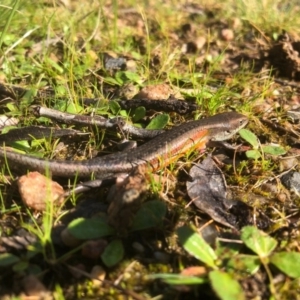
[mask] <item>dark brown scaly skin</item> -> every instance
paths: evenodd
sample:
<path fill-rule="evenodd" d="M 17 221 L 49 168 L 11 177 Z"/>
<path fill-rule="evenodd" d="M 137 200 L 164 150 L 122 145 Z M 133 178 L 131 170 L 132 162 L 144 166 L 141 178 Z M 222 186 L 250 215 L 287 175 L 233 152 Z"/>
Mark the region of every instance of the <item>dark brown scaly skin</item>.
<path fill-rule="evenodd" d="M 203 119 L 195 121 L 187 122 L 164 133 L 135 149 L 82 161 L 59 161 L 42 159 L 9 151 L 4 148 L 0 148 L 0 157 L 4 158 L 10 164 L 15 165 L 32 170 L 42 172 L 49 171 L 53 176 L 69 177 L 91 178 L 92 175 L 99 179 L 103 179 L 115 177 L 119 173 L 128 173 L 137 165 L 145 164 L 155 170 L 167 165 L 176 160 L 190 150 L 198 149 L 205 149 L 206 145 L 211 141 L 223 141 L 230 138 L 248 123 L 247 117 L 236 112 L 227 112 Z"/>

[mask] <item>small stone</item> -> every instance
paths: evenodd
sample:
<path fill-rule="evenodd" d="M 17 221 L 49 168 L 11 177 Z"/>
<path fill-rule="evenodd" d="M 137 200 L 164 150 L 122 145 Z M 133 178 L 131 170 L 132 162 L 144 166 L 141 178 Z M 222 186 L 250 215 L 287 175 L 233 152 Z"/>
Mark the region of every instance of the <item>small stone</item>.
<path fill-rule="evenodd" d="M 84 264 L 80 263 L 76 265 L 74 265 L 74 268 L 69 268 L 70 273 L 71 273 L 74 278 L 78 279 L 82 277 L 83 277 L 83 275 L 80 271 L 86 272 L 86 268 Z M 78 271 L 76 270 L 77 268 L 78 270 Z"/>
<path fill-rule="evenodd" d="M 292 169 L 293 167 L 297 166 L 299 162 L 298 161 L 296 157 L 285 157 L 287 158 L 283 158 L 279 160 L 279 168 L 281 172 Z"/>
<path fill-rule="evenodd" d="M 45 211 L 47 203 L 52 203 L 57 206 L 62 204 L 64 200 L 64 191 L 62 187 L 58 183 L 53 181 L 45 176 L 37 172 L 31 172 L 26 175 L 20 177 L 18 181 L 18 186 L 21 197 L 24 204 L 29 207 L 37 211 Z"/>
<path fill-rule="evenodd" d="M 200 50 L 203 48 L 206 43 L 206 38 L 202 36 L 200 37 L 198 37 L 195 42 L 197 49 Z"/>
<path fill-rule="evenodd" d="M 267 111 L 271 111 L 272 107 L 270 104 L 266 103 L 262 104 L 260 104 L 253 106 L 253 111 L 258 114 L 263 113 Z"/>
<path fill-rule="evenodd" d="M 260 187 L 261 191 L 268 193 L 272 195 L 274 195 L 278 193 L 279 192 L 278 190 L 278 186 L 276 182 L 266 182 L 268 183 L 263 183 Z"/>
<path fill-rule="evenodd" d="M 223 40 L 228 41 L 230 41 L 234 39 L 234 32 L 232 30 L 227 28 L 228 29 L 223 29 L 221 32 L 221 36 Z"/>
<path fill-rule="evenodd" d="M 92 278 L 95 278 L 92 280 L 94 288 L 95 287 L 99 287 L 103 284 L 103 280 L 104 280 L 106 276 L 106 272 L 105 271 L 101 266 L 97 265 L 95 265 L 92 269 L 92 270 L 90 274 Z"/>
<path fill-rule="evenodd" d="M 82 249 L 81 251 L 83 256 L 84 256 L 91 259 L 98 259 L 103 252 L 105 248 L 107 245 L 107 241 L 103 239 L 99 239 L 97 240 L 92 240 L 88 241 L 84 244 Z"/>
<path fill-rule="evenodd" d="M 204 46 L 206 42 L 206 38 L 201 36 L 202 37 L 198 37 L 196 40 L 190 41 L 187 43 L 185 45 L 182 49 L 182 52 L 185 53 L 195 53 L 202 49 Z"/>
<path fill-rule="evenodd" d="M 293 171 L 288 173 L 283 176 L 282 176 L 281 180 L 284 186 L 285 186 L 290 190 L 292 190 L 299 194 L 300 190 L 300 173 L 298 172 L 293 172 Z"/>
<path fill-rule="evenodd" d="M 132 83 L 128 83 L 126 84 L 120 88 L 119 93 L 119 97 L 128 100 L 132 99 L 137 93 L 138 95 L 139 89 L 136 85 L 135 85 Z"/>
<path fill-rule="evenodd" d="M 154 255 L 155 259 L 162 263 L 169 263 L 170 259 L 170 255 L 167 253 L 166 253 L 159 251 L 155 251 L 153 255 Z"/>
<path fill-rule="evenodd" d="M 277 200 L 283 203 L 287 201 L 288 199 L 289 201 L 289 198 L 287 194 L 282 192 L 277 195 Z"/>
<path fill-rule="evenodd" d="M 22 281 L 22 285 L 27 296 L 36 297 L 38 298 L 36 299 L 52 299 L 50 298 L 43 298 L 46 296 L 47 292 L 47 290 L 43 283 L 34 275 L 29 275 L 25 277 L 24 277 Z"/>
<path fill-rule="evenodd" d="M 202 237 L 208 244 L 213 245 L 214 245 L 219 235 L 219 232 L 217 228 L 214 223 L 208 224 L 208 225 L 204 222 L 200 222 L 197 227 L 201 227 L 201 231 L 200 232 Z"/>
<path fill-rule="evenodd" d="M 232 24 L 232 28 L 235 29 L 239 29 L 241 27 L 242 23 L 240 18 L 234 18 Z"/>
<path fill-rule="evenodd" d="M 127 71 L 136 72 L 137 66 L 136 62 L 133 60 L 128 60 L 127 59 L 126 66 Z"/>
<path fill-rule="evenodd" d="M 145 251 L 145 249 L 143 245 L 138 242 L 134 242 L 132 245 L 132 247 L 136 252 L 140 253 L 144 253 Z"/>
<path fill-rule="evenodd" d="M 61 233 L 61 235 L 60 236 L 63 243 L 65 245 L 71 248 L 74 248 L 82 243 L 82 241 L 76 238 L 72 235 L 70 233 L 66 227 Z"/>
<path fill-rule="evenodd" d="M 141 99 L 161 100 L 170 98 L 171 93 L 171 89 L 169 85 L 165 84 L 157 84 L 155 85 L 151 85 L 143 87 L 140 92 L 136 95 L 136 98 Z"/>

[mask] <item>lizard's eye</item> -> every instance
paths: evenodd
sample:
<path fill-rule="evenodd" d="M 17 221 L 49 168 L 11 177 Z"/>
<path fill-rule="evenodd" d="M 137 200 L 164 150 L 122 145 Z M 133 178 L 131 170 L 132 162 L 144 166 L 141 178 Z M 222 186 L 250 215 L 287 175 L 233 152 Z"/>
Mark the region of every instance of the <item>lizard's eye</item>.
<path fill-rule="evenodd" d="M 245 122 L 248 122 L 245 120 L 240 120 L 240 124 L 241 126 L 245 124 Z"/>

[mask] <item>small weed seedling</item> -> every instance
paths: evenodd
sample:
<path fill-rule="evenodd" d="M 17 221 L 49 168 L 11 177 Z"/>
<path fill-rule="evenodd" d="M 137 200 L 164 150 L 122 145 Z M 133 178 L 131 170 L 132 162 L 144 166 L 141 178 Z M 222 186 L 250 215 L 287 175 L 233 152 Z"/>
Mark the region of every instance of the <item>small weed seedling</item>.
<path fill-rule="evenodd" d="M 269 282 L 269 289 L 274 299 L 276 299 L 276 288 L 273 281 L 273 276 L 270 266 L 274 266 L 292 279 L 296 278 L 300 278 L 300 253 L 294 252 L 273 252 L 279 243 L 276 240 L 265 233 L 252 226 L 247 226 L 242 229 L 241 236 L 242 246 L 245 246 L 255 254 L 245 254 L 241 252 L 242 247 L 225 247 L 221 243 L 217 243 L 216 251 L 197 233 L 189 227 L 183 226 L 177 230 L 178 237 L 180 242 L 186 251 L 204 264 L 206 268 L 206 272 L 202 272 L 201 276 L 191 276 L 179 274 L 156 274 L 149 276 L 152 279 L 161 279 L 165 282 L 171 285 L 192 285 L 201 284 L 209 282 L 217 295 L 221 300 L 246 299 L 239 282 L 236 278 L 242 280 L 255 273 L 263 266 L 266 271 Z"/>

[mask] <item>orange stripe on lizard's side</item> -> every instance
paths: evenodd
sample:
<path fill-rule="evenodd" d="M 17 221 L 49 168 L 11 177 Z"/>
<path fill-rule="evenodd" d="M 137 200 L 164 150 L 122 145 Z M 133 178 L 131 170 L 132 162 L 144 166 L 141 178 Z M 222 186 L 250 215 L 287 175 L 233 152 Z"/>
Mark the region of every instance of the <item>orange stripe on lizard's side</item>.
<path fill-rule="evenodd" d="M 153 158 L 145 163 L 150 165 L 154 171 L 167 166 L 170 164 L 175 162 L 185 155 L 197 150 L 204 150 L 208 141 L 208 130 L 200 130 L 190 137 L 184 140 L 179 144 L 175 147 L 173 146 L 170 150 L 166 145 L 166 151 L 158 156 Z"/>

